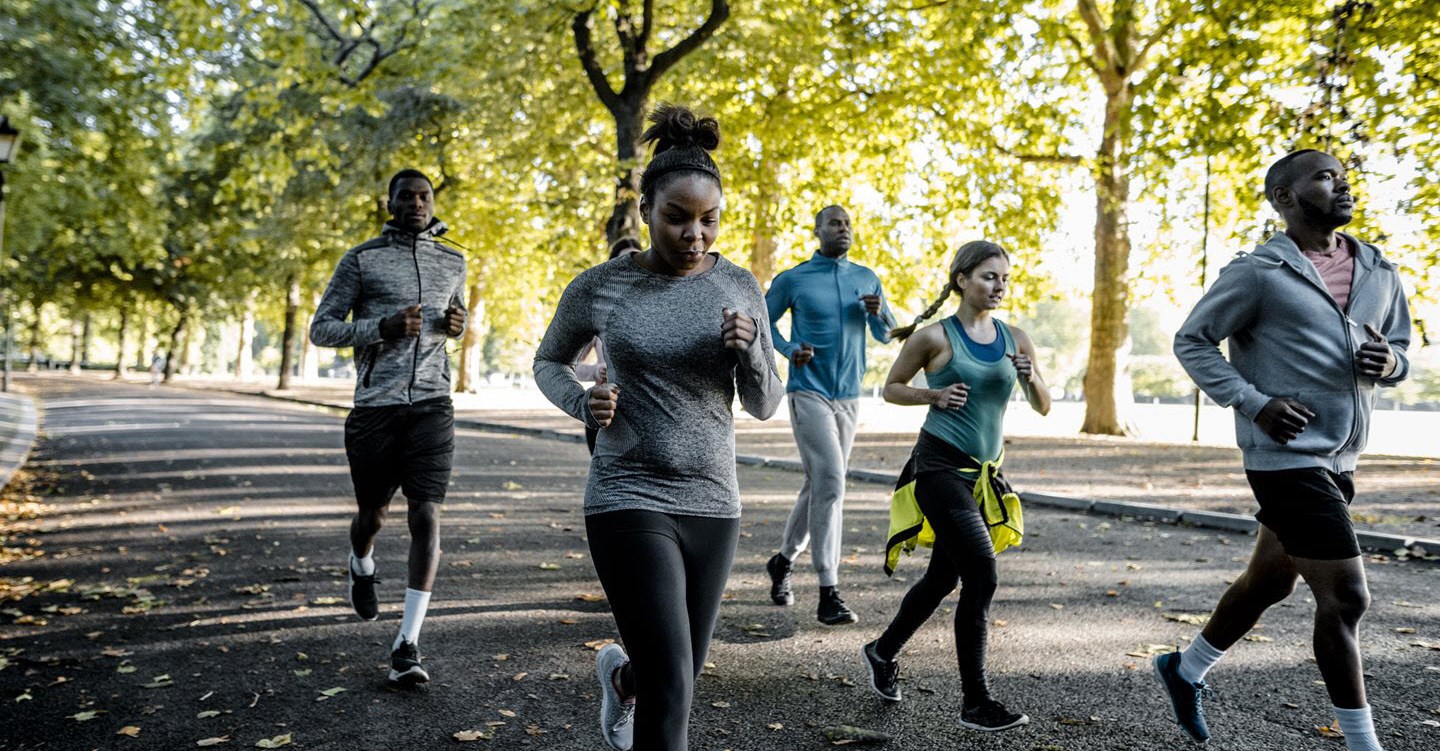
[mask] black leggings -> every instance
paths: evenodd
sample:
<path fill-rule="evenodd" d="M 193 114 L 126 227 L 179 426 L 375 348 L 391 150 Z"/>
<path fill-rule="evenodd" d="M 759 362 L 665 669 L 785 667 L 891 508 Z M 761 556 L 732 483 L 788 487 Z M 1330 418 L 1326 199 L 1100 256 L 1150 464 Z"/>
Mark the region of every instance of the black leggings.
<path fill-rule="evenodd" d="M 622 687 L 633 686 L 636 699 L 634 751 L 685 751 L 688 747 L 688 722 L 694 686 L 703 668 L 738 541 L 740 520 L 665 514 L 651 511 L 625 510 L 586 516 L 586 529 L 594 566 L 604 589 L 631 662 L 622 675 Z"/>
<path fill-rule="evenodd" d="M 893 660 L 908 641 L 959 583 L 961 590 L 954 623 L 955 640 L 965 704 L 973 705 L 989 696 L 985 667 L 990 604 L 998 584 L 996 562 L 990 537 L 973 495 L 973 483 L 954 470 L 923 471 L 916 476 L 916 500 L 935 533 L 935 543 L 927 571 L 906 594 L 896 615 L 878 641 L 877 651 L 882 658 Z"/>

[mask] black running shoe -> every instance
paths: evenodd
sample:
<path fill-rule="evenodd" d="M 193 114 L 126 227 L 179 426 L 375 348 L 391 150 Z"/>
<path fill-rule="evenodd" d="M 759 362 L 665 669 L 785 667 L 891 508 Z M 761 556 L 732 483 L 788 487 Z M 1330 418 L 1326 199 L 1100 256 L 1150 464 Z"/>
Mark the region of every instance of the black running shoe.
<path fill-rule="evenodd" d="M 766 569 L 771 579 L 771 585 L 770 595 L 773 603 L 782 606 L 788 606 L 795 602 L 791 585 L 791 578 L 792 562 L 779 553 L 767 560 Z"/>
<path fill-rule="evenodd" d="M 1204 683 L 1191 683 L 1181 676 L 1178 671 L 1181 655 L 1177 652 L 1156 656 L 1153 661 L 1154 671 L 1156 678 L 1166 690 L 1172 710 L 1172 717 L 1191 738 L 1200 743 L 1206 742 L 1210 736 L 1203 712 L 1202 699 L 1211 692 Z"/>
<path fill-rule="evenodd" d="M 870 675 L 871 685 L 874 691 L 882 698 L 891 702 L 899 702 L 902 698 L 898 683 L 898 661 L 891 660 L 887 661 L 880 657 L 876 650 L 877 642 L 873 641 L 862 646 L 861 653 Z"/>
<path fill-rule="evenodd" d="M 428 674 L 421 665 L 421 660 L 416 643 L 402 640 L 400 646 L 393 650 L 391 656 L 391 669 L 389 675 L 389 681 L 408 686 L 428 682 L 430 678 Z"/>
<path fill-rule="evenodd" d="M 960 725 L 968 729 L 986 732 L 1002 731 L 1027 724 L 1029 720 L 1028 716 L 1010 711 L 1002 704 L 992 698 L 987 698 L 974 705 L 966 705 L 962 710 Z"/>
<path fill-rule="evenodd" d="M 359 617 L 367 621 L 377 620 L 378 615 L 378 599 L 376 593 L 376 585 L 379 581 L 377 575 L 362 576 L 356 573 L 348 564 L 347 569 L 349 580 L 349 599 L 352 606 Z"/>
<path fill-rule="evenodd" d="M 846 606 L 844 601 L 840 596 L 837 589 L 832 589 L 827 592 L 822 592 L 817 610 L 817 620 L 825 625 L 836 625 L 853 624 L 858 622 L 858 616 Z"/>

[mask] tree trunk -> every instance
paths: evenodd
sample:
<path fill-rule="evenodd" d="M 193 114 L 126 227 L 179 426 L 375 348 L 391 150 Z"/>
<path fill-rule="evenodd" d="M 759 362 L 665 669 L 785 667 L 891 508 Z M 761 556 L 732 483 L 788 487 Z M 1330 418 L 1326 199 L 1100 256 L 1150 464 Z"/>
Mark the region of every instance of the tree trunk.
<path fill-rule="evenodd" d="M 188 316 L 187 311 L 178 308 L 178 319 L 170 334 L 168 345 L 168 349 L 165 360 L 163 382 L 169 384 L 178 370 L 178 354 L 186 337 L 187 322 Z"/>
<path fill-rule="evenodd" d="M 123 303 L 120 311 L 119 326 L 117 336 L 117 353 L 114 377 L 117 381 L 123 379 L 127 371 L 126 358 L 126 344 L 129 326 L 130 314 L 128 303 Z"/>
<path fill-rule="evenodd" d="M 143 308 L 139 308 L 140 330 L 138 335 L 134 368 L 138 371 L 145 371 L 149 366 L 147 355 L 150 350 L 150 318 L 146 315 Z"/>
<path fill-rule="evenodd" d="M 287 280 L 287 298 L 281 346 L 280 372 L 277 389 L 284 391 L 290 388 L 292 371 L 294 367 L 294 360 L 296 337 L 296 327 L 301 294 L 298 274 L 292 273 Z"/>
<path fill-rule="evenodd" d="M 631 242 L 637 248 L 643 247 L 640 238 L 641 217 L 639 210 L 640 188 L 644 165 L 639 156 L 642 152 L 639 140 L 644 128 L 645 101 L 642 99 L 616 113 L 618 169 L 616 175 L 617 184 L 612 214 L 606 225 L 606 236 L 609 249 L 613 250 L 622 241 Z"/>
<path fill-rule="evenodd" d="M 236 356 L 235 381 L 246 381 L 252 377 L 253 369 L 253 344 L 255 329 L 253 312 L 247 307 L 239 321 L 239 341 Z"/>
<path fill-rule="evenodd" d="M 84 343 L 87 326 L 84 319 L 72 320 L 71 327 L 72 344 L 70 358 L 69 371 L 71 375 L 79 375 L 82 371 L 82 362 L 85 348 Z"/>
<path fill-rule="evenodd" d="M 44 300 L 38 300 L 32 303 L 32 311 L 33 315 L 29 333 L 29 348 L 30 354 L 27 372 L 38 372 L 41 352 L 40 344 L 42 333 Z"/>
<path fill-rule="evenodd" d="M 475 393 L 483 375 L 480 371 L 483 349 L 481 345 L 488 327 L 485 318 L 484 294 L 485 290 L 485 269 L 483 263 L 478 265 L 468 291 L 467 306 L 467 328 L 462 338 L 457 382 L 459 391 L 465 393 Z"/>
<path fill-rule="evenodd" d="M 777 247 L 776 234 L 776 214 L 779 208 L 778 191 L 772 166 L 768 159 L 762 159 L 756 187 L 756 195 L 754 205 L 754 224 L 750 246 L 750 269 L 763 289 L 773 277 Z"/>
<path fill-rule="evenodd" d="M 1129 432 L 1120 412 L 1133 401 L 1133 394 L 1119 394 L 1117 386 L 1128 380 L 1117 377 L 1123 367 L 1117 356 L 1128 335 L 1128 267 L 1130 248 L 1128 209 L 1129 193 L 1128 146 L 1133 88 L 1127 81 L 1113 87 L 1108 86 L 1103 135 L 1096 168 L 1097 217 L 1095 231 L 1095 261 L 1092 299 L 1090 348 L 1084 383 L 1086 411 L 1081 431 L 1090 434 L 1125 435 Z"/>
<path fill-rule="evenodd" d="M 184 329 L 181 342 L 180 353 L 177 359 L 176 372 L 187 375 L 193 374 L 196 370 L 195 364 L 196 326 L 187 324 Z"/>

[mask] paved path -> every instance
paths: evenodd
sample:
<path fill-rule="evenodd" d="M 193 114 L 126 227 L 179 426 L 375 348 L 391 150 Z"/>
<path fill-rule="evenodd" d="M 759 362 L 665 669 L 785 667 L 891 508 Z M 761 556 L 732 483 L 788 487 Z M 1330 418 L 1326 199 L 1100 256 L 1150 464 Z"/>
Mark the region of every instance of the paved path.
<path fill-rule="evenodd" d="M 344 524 L 352 508 L 338 415 L 269 400 L 69 379 L 28 381 L 44 409 L 44 435 L 22 484 L 6 497 L 0 588 L 0 749 L 193 748 L 199 740 L 228 736 L 231 749 L 288 734 L 296 749 L 452 748 L 456 731 L 489 729 L 495 736 L 475 748 L 598 749 L 592 641 L 616 637 L 605 604 L 580 597 L 600 592 L 589 563 L 579 505 L 587 458 L 579 445 L 468 431 L 459 436 L 454 487 L 444 517 L 445 559 L 422 646 L 436 681 L 418 692 L 393 692 L 384 687 L 384 661 L 397 623 L 406 535 L 398 525 L 383 532 L 378 550 L 384 605 L 380 623 L 358 622 L 343 603 Z M 991 652 L 994 690 L 1034 719 L 1028 728 L 985 738 L 957 729 L 958 687 L 949 622 L 937 614 L 901 658 L 905 703 L 888 707 L 867 692 L 856 652 L 894 611 L 907 585 L 877 572 L 886 516 L 883 488 L 856 483 L 848 505 L 845 593 L 863 620 L 855 627 L 828 630 L 813 621 L 813 579 L 800 573 L 795 608 L 769 606 L 762 561 L 773 551 L 798 480 L 792 473 L 741 468 L 746 510 L 737 560 L 691 726 L 693 750 L 783 751 L 829 748 L 821 729 L 848 723 L 890 733 L 889 749 L 1101 750 L 1186 748 L 1164 712 L 1142 654 L 1193 634 L 1189 620 L 1204 612 L 1241 567 L 1251 541 L 1243 535 L 1032 510 L 1026 546 L 1002 557 Z M 1303 588 L 1212 675 L 1223 697 L 1212 708 L 1215 750 L 1299 751 L 1341 748 L 1314 729 L 1331 719 L 1309 652 L 1310 603 Z M 1372 698 L 1389 751 L 1440 748 L 1440 680 L 1440 616 L 1434 563 L 1375 558 L 1368 565 L 1376 605 L 1363 626 Z M 925 558 L 903 562 L 898 576 L 914 579 Z"/>
<path fill-rule="evenodd" d="M 1237 448 L 1208 445 L 1161 443 L 1119 438 L 1022 435 L 1007 437 L 1007 472 L 1020 490 L 1053 495 L 1158 505 L 1186 510 L 1252 515 L 1255 507 Z M 1362 457 L 1357 476 L 1358 499 L 1352 511 L 1359 530 L 1440 541 L 1440 457 L 1369 455 Z M 536 391 L 488 389 L 476 394 L 456 394 L 457 416 L 485 422 L 556 431 L 580 437 L 580 424 L 554 408 Z M 852 467 L 898 473 L 914 444 L 916 429 L 896 433 L 897 412 L 918 425 L 924 410 L 868 403 L 861 410 L 861 424 L 852 458 Z M 785 407 L 771 421 L 761 422 L 742 415 L 737 422 L 737 446 L 739 453 L 799 461 Z M 349 407 L 353 385 L 304 385 L 283 396 Z M 273 393 L 268 385 L 199 380 L 187 382 L 191 387 Z M 1440 423 L 1440 416 L 1427 413 L 1405 413 L 1409 417 L 1428 415 Z"/>

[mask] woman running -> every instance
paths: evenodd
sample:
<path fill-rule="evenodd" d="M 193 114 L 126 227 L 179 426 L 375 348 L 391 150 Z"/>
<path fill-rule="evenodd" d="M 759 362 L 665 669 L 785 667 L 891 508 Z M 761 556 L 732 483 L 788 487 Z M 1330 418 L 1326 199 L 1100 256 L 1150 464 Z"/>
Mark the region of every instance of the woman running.
<path fill-rule="evenodd" d="M 1003 455 L 1002 421 L 1017 378 L 1031 407 L 1043 415 L 1051 408 L 1047 389 L 1034 364 L 1036 350 L 1026 333 L 991 316 L 1003 299 L 1009 282 L 1009 259 L 1003 248 L 993 243 L 975 240 L 960 247 L 952 261 L 946 291 L 911 325 L 890 332 L 905 343 L 887 379 L 883 397 L 893 404 L 931 406 L 913 453 L 914 498 L 934 534 L 934 547 L 926 573 L 906 594 L 898 612 L 882 636 L 861 648 L 875 692 L 888 701 L 900 701 L 897 657 L 906 643 L 959 583 L 961 590 L 954 627 L 963 694 L 960 725 L 974 730 L 999 731 L 1028 723 L 1028 716 L 1010 711 L 990 694 L 985 671 L 989 606 L 998 585 L 995 552 L 988 523 L 977 503 L 977 483 L 988 482 L 999 496 L 1009 491 L 998 471 Z M 953 291 L 962 297 L 955 315 L 915 332 L 917 325 L 934 315 Z M 914 388 L 908 385 L 923 367 L 928 388 Z"/>
<path fill-rule="evenodd" d="M 610 644 L 597 654 L 602 733 L 610 748 L 643 751 L 685 751 L 694 683 L 702 670 L 738 539 L 740 507 L 735 465 L 732 403 L 737 392 L 743 409 L 760 420 L 771 417 L 785 392 L 776 369 L 765 302 L 755 277 L 709 250 L 718 233 L 723 202 L 720 173 L 709 153 L 719 145 L 718 122 L 664 104 L 652 113 L 643 141 L 654 143 L 654 154 L 642 177 L 640 212 L 650 231 L 651 246 L 644 252 L 622 256 L 581 273 L 567 287 L 536 355 L 534 373 L 540 388 L 554 404 L 599 431 L 583 507 L 591 555 L 626 649 Z M 608 382 L 586 389 L 575 377 L 574 365 L 580 352 L 595 335 L 604 343 Z"/>

